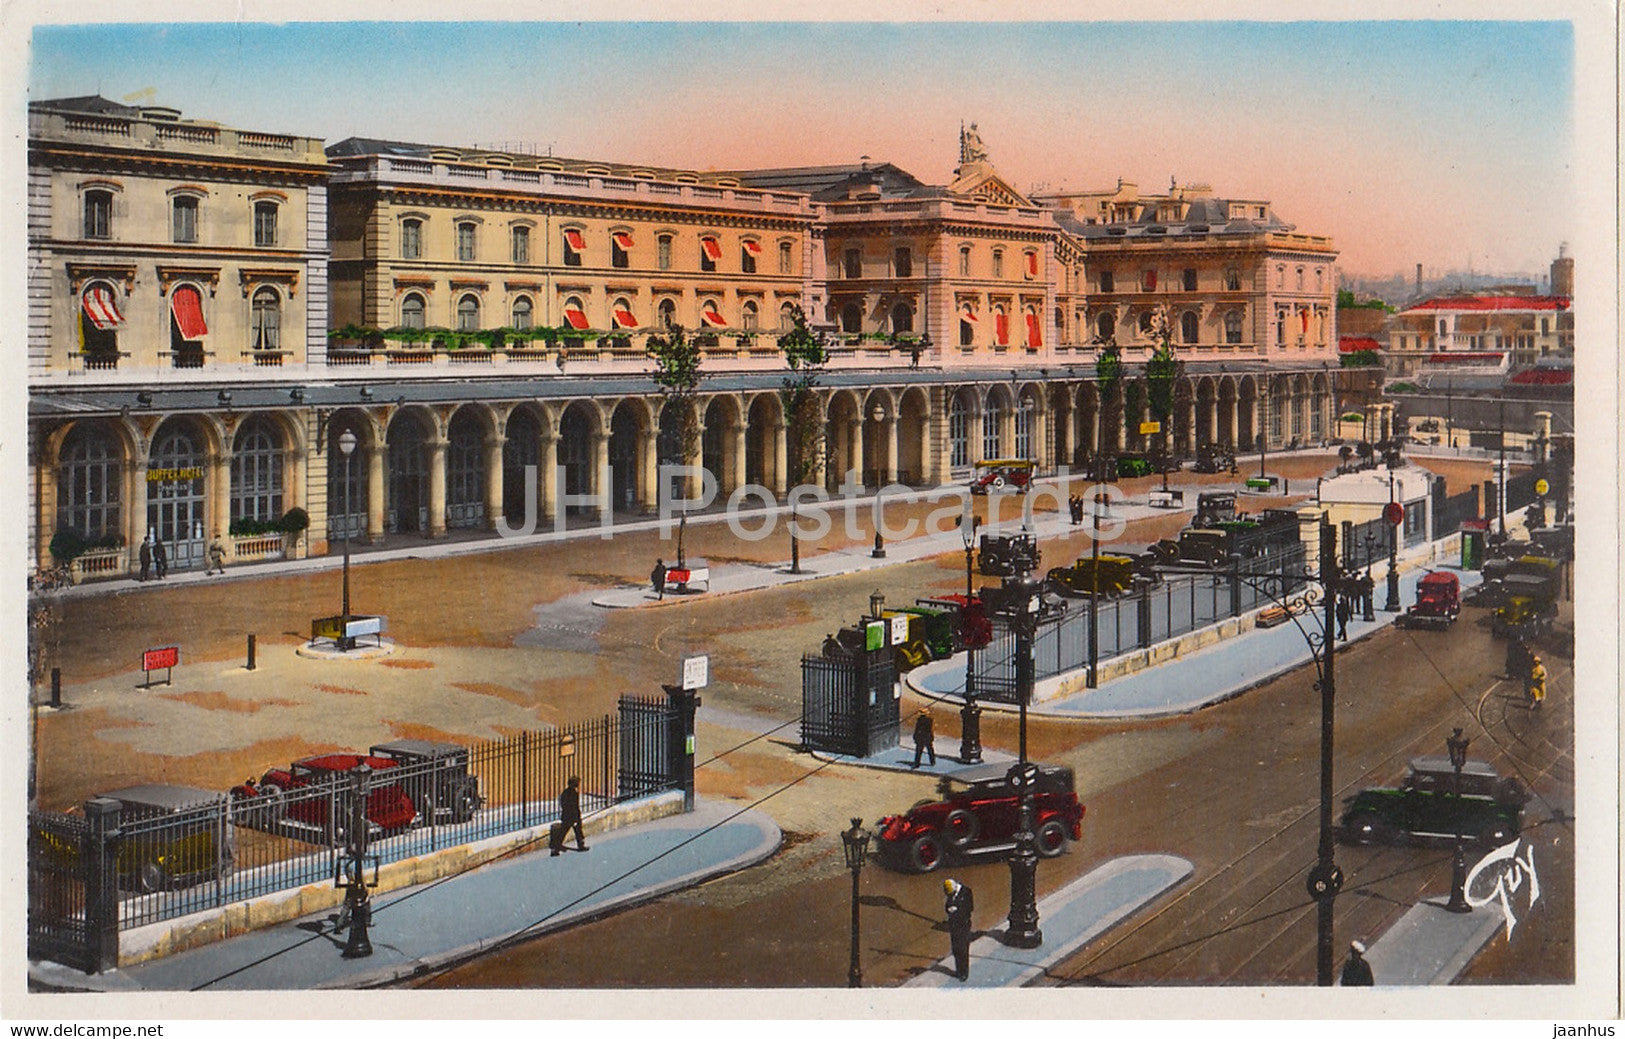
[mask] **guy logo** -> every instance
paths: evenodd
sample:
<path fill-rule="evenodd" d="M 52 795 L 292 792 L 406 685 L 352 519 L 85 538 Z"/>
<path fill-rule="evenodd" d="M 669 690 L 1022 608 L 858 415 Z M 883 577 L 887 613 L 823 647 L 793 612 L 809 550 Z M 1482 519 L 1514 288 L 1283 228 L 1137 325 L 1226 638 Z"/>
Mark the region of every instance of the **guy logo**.
<path fill-rule="evenodd" d="M 1492 851 L 1477 863 L 1467 875 L 1465 883 L 1465 898 L 1470 907 L 1479 908 L 1499 899 L 1506 924 L 1506 931 L 1509 942 L 1517 920 L 1511 909 L 1511 896 L 1518 892 L 1527 878 L 1529 884 L 1528 905 L 1532 908 L 1540 894 L 1538 878 L 1534 864 L 1532 846 L 1527 849 L 1525 858 L 1520 860 L 1516 855 L 1521 840 L 1515 840 Z M 1475 882 L 1487 871 L 1494 879 L 1494 885 L 1483 897 L 1474 897 Z"/>

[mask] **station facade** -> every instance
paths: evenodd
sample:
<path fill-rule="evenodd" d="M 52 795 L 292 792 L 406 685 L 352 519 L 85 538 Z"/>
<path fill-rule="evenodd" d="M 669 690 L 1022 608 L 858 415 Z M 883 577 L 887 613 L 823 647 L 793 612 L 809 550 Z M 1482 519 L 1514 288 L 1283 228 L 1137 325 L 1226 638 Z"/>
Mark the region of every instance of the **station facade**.
<path fill-rule="evenodd" d="M 333 144 L 182 119 L 179 112 L 80 98 L 30 106 L 29 218 L 30 551 L 38 566 L 51 565 L 50 542 L 67 530 L 88 546 L 75 565 L 82 577 L 127 575 L 145 536 L 162 537 L 174 566 L 201 565 L 205 543 L 218 531 L 235 561 L 325 552 L 340 533 L 375 542 L 517 525 L 528 506 L 643 514 L 656 506 L 659 464 L 676 461 L 675 416 L 651 378 L 648 339 L 679 326 L 702 346 L 698 457 L 724 495 L 749 482 L 783 497 L 791 467 L 780 390 L 787 369 L 776 341 L 802 311 L 831 350 L 817 390 L 825 428 L 820 478 L 832 487 L 850 472 L 865 486 L 951 484 L 979 459 L 1017 457 L 1078 469 L 1096 452 L 1147 451 L 1144 370 L 1165 321 L 1181 363 L 1168 441 L 1182 455 L 1210 442 L 1243 450 L 1317 443 L 1329 437 L 1339 389 L 1333 243 L 1280 222 L 1267 203 L 1221 199 L 1199 186 L 1141 198 L 1133 187 L 1029 198 L 1001 178 L 971 126 L 948 183 L 932 185 L 888 163 L 702 172 L 357 138 Z M 1099 393 L 1096 362 L 1109 346 L 1123 358 L 1124 385 L 1111 397 Z M 537 501 L 526 501 L 529 466 L 538 472 Z"/>

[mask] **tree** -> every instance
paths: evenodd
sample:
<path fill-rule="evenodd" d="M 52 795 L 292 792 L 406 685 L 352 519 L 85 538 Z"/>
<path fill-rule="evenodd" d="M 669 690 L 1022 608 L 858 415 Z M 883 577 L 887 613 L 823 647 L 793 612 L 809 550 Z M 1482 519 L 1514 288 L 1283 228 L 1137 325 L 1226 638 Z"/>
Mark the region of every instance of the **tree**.
<path fill-rule="evenodd" d="M 683 327 L 674 325 L 668 328 L 664 334 L 650 336 L 645 349 L 656 364 L 652 377 L 659 388 L 663 403 L 662 413 L 674 407 L 678 422 L 675 449 L 681 463 L 687 465 L 699 453 L 701 433 L 695 403 L 701 376 L 702 355 L 698 343 L 686 335 Z M 684 542 L 687 508 L 687 501 L 679 515 L 677 561 L 679 569 L 686 565 Z"/>
<path fill-rule="evenodd" d="M 791 317 L 792 328 L 777 340 L 788 369 L 782 381 L 780 396 L 786 427 L 787 490 L 793 490 L 816 472 L 824 452 L 824 426 L 815 389 L 829 356 L 821 340 L 809 329 L 803 310 L 792 303 Z M 793 526 L 797 519 L 792 498 L 791 572 L 799 574 L 799 541 L 795 538 Z"/>
<path fill-rule="evenodd" d="M 1092 343 L 1100 350 L 1096 364 L 1096 378 L 1099 401 L 1096 410 L 1097 425 L 1096 448 L 1092 477 L 1097 481 L 1106 479 L 1107 474 L 1099 470 L 1104 446 L 1105 416 L 1110 404 L 1114 400 L 1122 375 L 1121 353 L 1114 336 L 1103 338 L 1097 336 Z"/>
<path fill-rule="evenodd" d="M 1159 450 L 1162 454 L 1163 490 L 1167 490 L 1168 448 L 1175 395 L 1184 364 L 1175 355 L 1168 315 L 1163 311 L 1158 311 L 1155 333 L 1158 343 L 1146 365 L 1147 398 L 1150 410 L 1160 423 L 1161 429 L 1158 439 Z"/>

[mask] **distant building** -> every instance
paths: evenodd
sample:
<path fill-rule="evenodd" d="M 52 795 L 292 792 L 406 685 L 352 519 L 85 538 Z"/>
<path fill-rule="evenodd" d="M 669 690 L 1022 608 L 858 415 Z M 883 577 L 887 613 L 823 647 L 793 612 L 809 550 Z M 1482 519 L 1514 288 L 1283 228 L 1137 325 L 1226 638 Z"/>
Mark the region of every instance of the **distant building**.
<path fill-rule="evenodd" d="M 1389 374 L 1414 373 L 1419 359 L 1429 355 L 1468 354 L 1507 354 L 1512 368 L 1531 367 L 1540 357 L 1573 355 L 1573 319 L 1571 298 L 1563 296 L 1513 295 L 1471 295 L 1434 298 L 1418 303 L 1393 316 L 1389 324 Z"/>

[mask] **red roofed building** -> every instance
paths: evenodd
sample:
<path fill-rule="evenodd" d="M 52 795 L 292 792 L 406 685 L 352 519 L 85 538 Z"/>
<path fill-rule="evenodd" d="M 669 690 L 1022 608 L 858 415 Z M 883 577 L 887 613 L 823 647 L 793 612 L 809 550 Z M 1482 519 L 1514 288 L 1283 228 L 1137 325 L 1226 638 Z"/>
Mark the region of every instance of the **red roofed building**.
<path fill-rule="evenodd" d="M 1512 369 L 1530 366 L 1543 357 L 1573 357 L 1573 317 L 1571 297 L 1553 295 L 1457 295 L 1427 299 L 1395 315 L 1390 325 L 1388 368 L 1391 376 L 1410 375 L 1421 363 L 1438 363 L 1434 355 L 1464 353 L 1510 353 Z M 1486 359 L 1492 365 L 1501 359 Z"/>

